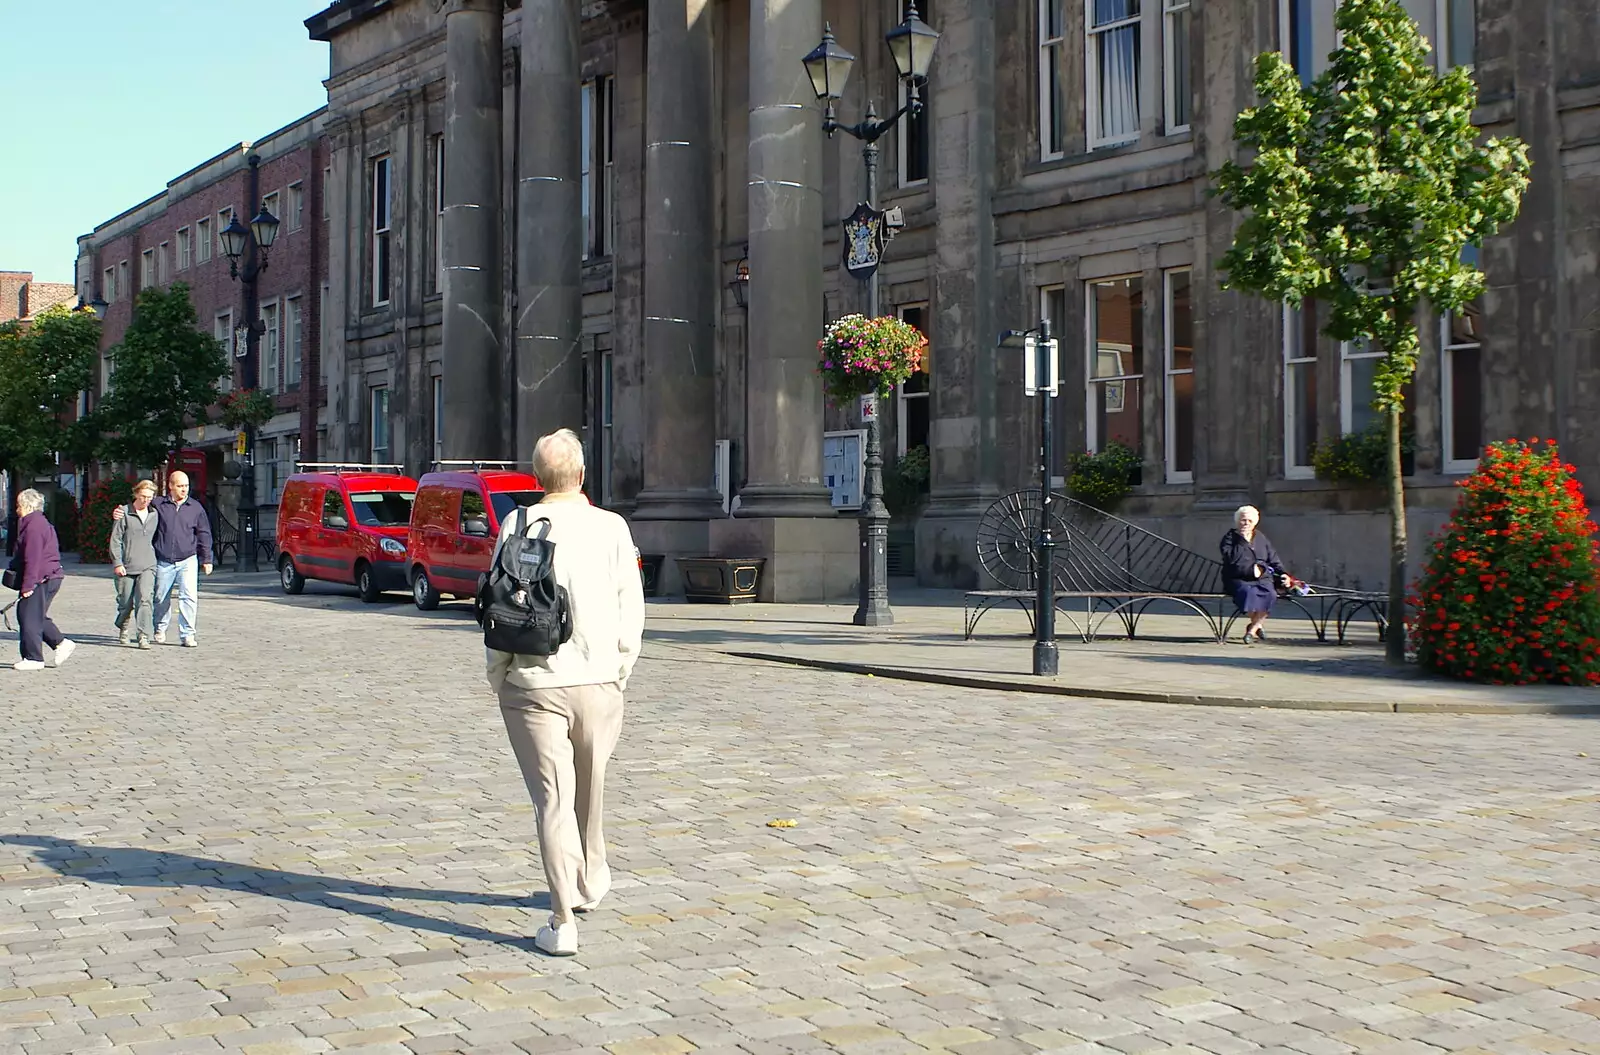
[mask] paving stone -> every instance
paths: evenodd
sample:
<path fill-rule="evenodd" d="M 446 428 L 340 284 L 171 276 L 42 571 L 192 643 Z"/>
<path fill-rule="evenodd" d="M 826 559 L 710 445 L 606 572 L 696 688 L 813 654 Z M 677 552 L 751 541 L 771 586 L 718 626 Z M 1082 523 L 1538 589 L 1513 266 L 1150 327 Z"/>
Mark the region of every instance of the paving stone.
<path fill-rule="evenodd" d="M 206 581 L 204 648 L 146 653 L 113 647 L 99 632 L 109 588 L 74 568 L 54 612 L 84 648 L 16 703 L 0 671 L 0 996 L 0 1044 L 20 1055 L 86 1051 L 299 1053 L 572 1052 L 641 1055 L 918 1052 L 1365 1052 L 1590 1052 L 1600 1014 L 1600 928 L 1594 920 L 1600 847 L 1574 835 L 1592 826 L 1600 726 L 1584 719 L 1195 709 L 986 693 L 710 657 L 683 642 L 734 632 L 724 621 L 701 633 L 681 611 L 648 646 L 634 681 L 605 803 L 616 884 L 604 907 L 580 920 L 581 956 L 551 961 L 530 949 L 544 896 L 531 810 L 482 675 L 477 630 L 458 604 L 424 615 L 398 600 L 370 606 L 321 586 L 288 600 L 263 580 Z"/>

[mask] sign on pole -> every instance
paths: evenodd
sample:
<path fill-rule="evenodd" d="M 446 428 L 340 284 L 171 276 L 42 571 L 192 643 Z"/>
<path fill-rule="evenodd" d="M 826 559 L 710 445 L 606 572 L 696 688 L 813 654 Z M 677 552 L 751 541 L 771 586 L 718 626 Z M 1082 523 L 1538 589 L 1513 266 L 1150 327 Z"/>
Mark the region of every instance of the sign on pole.
<path fill-rule="evenodd" d="M 878 399 L 877 394 L 870 394 L 859 397 L 860 415 L 861 419 L 864 423 L 873 420 L 877 417 Z"/>
<path fill-rule="evenodd" d="M 1034 335 L 1028 335 L 1024 343 L 1024 382 L 1026 395 L 1033 396 L 1042 391 L 1054 396 L 1058 393 L 1059 377 L 1058 342 L 1054 339 L 1042 342 Z"/>

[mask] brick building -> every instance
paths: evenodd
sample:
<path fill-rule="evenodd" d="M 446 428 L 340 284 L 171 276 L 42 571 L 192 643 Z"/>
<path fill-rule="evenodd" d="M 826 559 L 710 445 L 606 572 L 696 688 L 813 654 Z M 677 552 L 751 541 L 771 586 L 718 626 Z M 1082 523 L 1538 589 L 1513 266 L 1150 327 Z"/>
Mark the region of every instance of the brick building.
<path fill-rule="evenodd" d="M 73 283 L 51 283 L 34 281 L 33 272 L 17 271 L 0 271 L 0 324 L 13 321 L 25 321 L 54 305 L 64 303 L 70 305 L 75 302 L 77 291 Z"/>
<path fill-rule="evenodd" d="M 306 24 L 330 48 L 329 129 L 333 167 L 329 379 L 337 420 L 329 448 L 345 458 L 384 452 L 417 468 L 433 457 L 525 457 L 531 437 L 552 426 L 585 424 L 604 499 L 629 516 L 646 551 L 769 556 L 767 586 L 792 599 L 847 591 L 857 552 L 848 504 L 825 484 L 827 445 L 861 426 L 853 413 L 824 408 L 813 352 L 823 321 L 865 307 L 862 287 L 841 268 L 840 222 L 864 195 L 859 143 L 821 135 L 821 112 L 799 64 L 828 22 L 857 61 L 840 117 L 893 110 L 901 95 L 883 38 L 905 9 L 891 0 L 338 0 Z M 1332 50 L 1335 0 L 924 0 L 920 14 L 942 33 L 921 117 L 883 138 L 879 206 L 900 206 L 906 222 L 880 269 L 884 309 L 916 321 L 931 337 L 930 365 L 884 408 L 888 456 L 926 445 L 932 472 L 926 508 L 894 529 L 923 583 L 975 584 L 975 525 L 998 494 L 1035 484 L 1036 408 L 1022 396 L 1020 355 L 996 348 L 996 333 L 1049 316 L 1062 336 L 1067 391 L 1056 404 L 1063 453 L 1121 440 L 1139 451 L 1143 475 L 1123 511 L 1194 548 L 1212 553 L 1234 506 L 1253 501 L 1295 570 L 1322 581 L 1377 587 L 1387 574 L 1383 489 L 1315 479 L 1311 445 L 1370 423 L 1373 358 L 1318 334 L 1314 316 L 1220 289 L 1214 267 L 1239 219 L 1209 194 L 1208 173 L 1234 155 L 1232 120 L 1251 99 L 1254 57 L 1278 48 L 1308 77 Z M 1443 65 L 1470 65 L 1481 88 L 1479 125 L 1530 142 L 1535 169 L 1521 218 L 1483 248 L 1489 287 L 1480 305 L 1454 319 L 1429 318 L 1410 410 L 1417 443 L 1408 483 L 1417 543 L 1440 522 L 1484 442 L 1511 435 L 1557 436 L 1591 488 L 1600 487 L 1600 162 L 1600 30 L 1592 0 L 1404 0 Z"/>
<path fill-rule="evenodd" d="M 263 506 L 275 506 L 282 483 L 298 460 L 314 460 L 325 421 L 325 388 L 321 376 L 323 303 L 327 289 L 328 260 L 323 188 L 328 161 L 321 109 L 253 143 L 241 143 L 173 179 L 161 193 L 104 222 L 78 240 L 77 283 L 86 301 L 98 293 L 106 303 L 101 364 L 90 406 L 115 382 L 106 353 L 120 340 L 131 319 L 134 300 L 141 288 L 186 283 L 201 326 L 229 346 L 233 375 L 221 384 L 225 391 L 240 383 L 245 346 L 244 289 L 231 275 L 219 233 L 236 212 L 246 224 L 262 205 L 281 220 L 278 234 L 258 283 L 260 342 L 259 387 L 275 395 L 277 414 L 259 430 L 255 462 L 257 500 Z M 222 485 L 225 461 L 232 458 L 233 434 L 217 424 L 190 431 L 189 446 L 205 451 L 205 489 L 232 520 L 238 499 Z M 260 200 L 247 200 L 250 156 L 259 158 Z M 271 510 L 263 512 L 263 523 L 271 524 Z"/>

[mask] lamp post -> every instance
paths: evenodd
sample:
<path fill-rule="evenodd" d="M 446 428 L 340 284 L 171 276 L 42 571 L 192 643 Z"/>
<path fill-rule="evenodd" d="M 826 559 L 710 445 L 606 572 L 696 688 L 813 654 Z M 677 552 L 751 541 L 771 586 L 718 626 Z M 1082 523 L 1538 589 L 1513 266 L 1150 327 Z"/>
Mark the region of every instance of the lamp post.
<path fill-rule="evenodd" d="M 741 257 L 735 268 L 734 278 L 727 285 L 744 317 L 742 328 L 743 364 L 741 371 L 743 392 L 742 431 L 738 452 L 739 470 L 736 488 L 742 490 L 747 482 L 749 419 L 749 390 L 750 386 L 749 351 L 749 320 L 748 295 L 751 276 L 747 244 L 745 250 L 746 255 Z M 731 464 L 728 475 L 733 476 Z"/>
<path fill-rule="evenodd" d="M 1053 480 L 1055 473 L 1055 455 L 1053 405 L 1060 383 L 1058 343 L 1052 336 L 1051 322 L 1045 318 L 1034 329 L 1001 333 L 1000 345 L 1015 348 L 1020 340 L 1024 353 L 1024 395 L 1038 397 L 1040 410 L 1039 469 L 1041 480 L 1040 520 L 1035 538 L 1035 642 L 1033 648 L 1033 675 L 1054 677 L 1059 671 L 1059 655 L 1055 632 L 1054 554 L 1056 544 L 1052 521 Z"/>
<path fill-rule="evenodd" d="M 242 387 L 252 391 L 258 383 L 259 337 L 264 328 L 259 318 L 258 279 L 268 265 L 268 252 L 278 234 L 279 220 L 268 211 L 264 203 L 246 228 L 235 214 L 220 234 L 229 263 L 230 278 L 239 281 L 243 290 L 247 338 L 242 374 Z M 254 468 L 256 425 L 248 420 L 244 425 L 241 499 L 239 514 L 240 522 L 235 571 L 259 571 L 256 547 L 257 521 Z M 260 202 L 260 157 L 252 153 L 248 158 L 248 202 Z"/>
<path fill-rule="evenodd" d="M 866 202 L 853 215 L 870 224 L 872 246 L 881 251 L 883 216 L 872 205 L 877 193 L 878 140 L 897 125 L 901 117 L 922 112 L 921 88 L 925 85 L 939 34 L 920 19 L 914 0 L 908 5 L 904 21 L 884 35 L 900 79 L 907 88 L 907 101 L 896 113 L 880 120 L 870 100 L 863 120 L 851 126 L 836 120 L 836 109 L 856 58 L 838 44 L 827 24 L 822 41 L 803 61 L 818 99 L 826 104 L 822 128 L 830 138 L 840 130 L 862 142 Z M 852 622 L 857 626 L 886 626 L 894 623 L 888 595 L 887 544 L 889 514 L 883 501 L 882 456 L 878 400 L 875 394 L 862 402 L 866 425 L 865 478 L 860 518 L 861 554 L 859 605 Z M 860 270 L 867 287 L 868 317 L 876 318 L 880 312 L 876 256 Z"/>

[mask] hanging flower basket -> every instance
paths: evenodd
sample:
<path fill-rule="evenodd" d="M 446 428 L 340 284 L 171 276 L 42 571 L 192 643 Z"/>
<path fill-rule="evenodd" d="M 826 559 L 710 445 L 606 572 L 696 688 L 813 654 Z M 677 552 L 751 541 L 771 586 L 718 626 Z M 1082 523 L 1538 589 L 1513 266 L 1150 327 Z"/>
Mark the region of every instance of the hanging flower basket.
<path fill-rule="evenodd" d="M 893 317 L 868 318 L 858 313 L 834 320 L 819 343 L 819 367 L 827 397 L 836 406 L 841 407 L 862 396 L 873 394 L 887 395 L 895 386 L 904 382 L 924 365 L 928 339 L 912 325 Z"/>
<path fill-rule="evenodd" d="M 239 389 L 224 396 L 219 402 L 221 424 L 232 430 L 238 430 L 246 427 L 263 425 L 273 417 L 276 411 L 274 398 L 270 394 L 257 389 Z"/>

